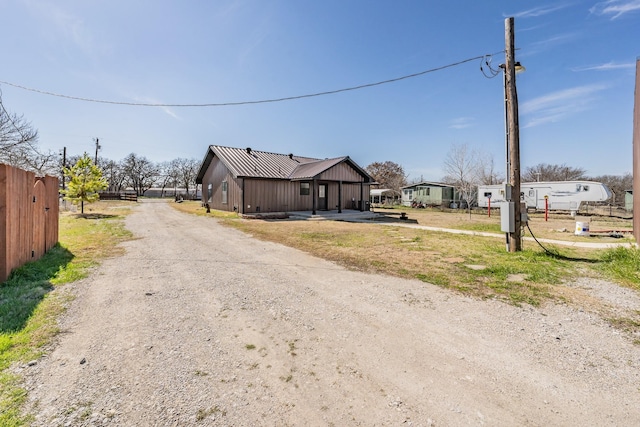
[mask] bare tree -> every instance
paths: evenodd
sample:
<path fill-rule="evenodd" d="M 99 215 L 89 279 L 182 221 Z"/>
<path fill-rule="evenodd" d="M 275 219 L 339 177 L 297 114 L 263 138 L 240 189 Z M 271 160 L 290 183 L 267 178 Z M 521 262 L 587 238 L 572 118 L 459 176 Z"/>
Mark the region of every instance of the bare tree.
<path fill-rule="evenodd" d="M 384 162 L 376 162 L 372 163 L 365 168 L 368 173 L 372 176 L 379 185 L 379 188 L 390 189 L 400 192 L 402 187 L 407 184 L 406 175 L 402 166 L 392 161 L 386 161 Z"/>
<path fill-rule="evenodd" d="M 145 157 L 131 153 L 124 159 L 122 163 L 124 171 L 129 181 L 129 183 L 135 190 L 138 196 L 143 196 L 145 192 L 155 184 L 160 175 L 160 168 Z"/>
<path fill-rule="evenodd" d="M 532 167 L 527 167 L 522 175 L 522 181 L 525 182 L 550 181 L 568 181 L 585 179 L 585 170 L 581 168 L 576 168 L 565 165 L 567 164 L 557 165 L 553 165 L 541 163 Z"/>
<path fill-rule="evenodd" d="M 7 164 L 23 169 L 32 171 L 39 175 L 43 175 L 49 173 L 55 173 L 57 176 L 57 161 L 56 154 L 51 152 L 47 153 L 41 153 L 38 149 L 38 133 L 24 117 L 7 111 L 2 101 L 0 92 L 0 162 Z"/>
<path fill-rule="evenodd" d="M 504 181 L 504 177 L 500 176 L 495 169 L 495 163 L 493 157 L 488 154 L 484 153 L 477 153 L 478 180 L 480 184 L 486 185 L 490 185 L 497 184 Z"/>
<path fill-rule="evenodd" d="M 102 170 L 103 174 L 109 185 L 108 190 L 110 192 L 114 192 L 118 193 L 124 190 L 125 184 L 127 181 L 127 174 L 122 163 L 111 160 L 99 158 L 99 163 L 103 165 Z"/>
<path fill-rule="evenodd" d="M 623 175 L 603 175 L 594 177 L 588 179 L 595 181 L 604 183 L 612 191 L 611 205 L 624 207 L 625 201 L 625 192 L 632 189 L 633 185 L 633 176 L 630 172 Z"/>
<path fill-rule="evenodd" d="M 179 175 L 179 185 L 185 189 L 187 195 L 189 197 L 190 189 L 195 187 L 195 182 L 198 171 L 200 164 L 198 160 L 194 159 L 190 159 L 178 158 L 176 160 L 176 164 Z"/>
<path fill-rule="evenodd" d="M 458 193 L 461 199 L 465 201 L 470 213 L 471 206 L 476 196 L 478 184 L 480 183 L 479 175 L 480 166 L 479 157 L 477 153 L 465 144 L 454 144 L 450 149 L 444 161 L 443 169 L 446 175 L 442 178 L 443 182 L 453 186 Z"/>
<path fill-rule="evenodd" d="M 178 183 L 179 173 L 177 158 L 173 160 L 168 162 L 164 162 L 159 165 L 161 175 L 159 179 L 158 183 L 161 187 L 161 197 L 163 197 L 167 187 L 172 187 L 174 190 L 174 196 L 176 195 Z"/>

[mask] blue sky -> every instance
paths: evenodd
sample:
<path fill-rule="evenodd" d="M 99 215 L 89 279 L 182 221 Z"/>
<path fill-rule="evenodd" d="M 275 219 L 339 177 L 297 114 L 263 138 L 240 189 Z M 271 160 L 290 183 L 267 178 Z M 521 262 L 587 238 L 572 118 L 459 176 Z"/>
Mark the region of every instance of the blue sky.
<path fill-rule="evenodd" d="M 486 78 L 480 70 L 480 59 L 392 83 L 356 90 L 283 102 L 215 107 L 145 107 L 80 101 L 24 90 L 6 83 L 73 97 L 128 103 L 167 104 L 217 104 L 290 97 L 340 89 L 392 79 L 505 50 L 505 17 L 515 17 L 516 59 L 527 68 L 517 79 L 520 114 L 521 169 L 541 163 L 560 164 L 584 168 L 589 175 L 620 174 L 632 171 L 633 102 L 636 60 L 640 55 L 640 0 L 511 1 L 443 0 L 250 0 L 182 1 L 0 0 L 0 35 L 4 41 L 0 77 L 3 103 L 8 110 L 23 115 L 40 133 L 40 148 L 56 151 L 66 147 L 69 155 L 95 152 L 94 138 L 100 138 L 100 156 L 118 161 L 132 152 L 158 162 L 180 157 L 202 159 L 208 145 L 213 144 L 322 158 L 348 155 L 363 167 L 375 161 L 394 161 L 403 166 L 410 179 L 441 180 L 442 163 L 453 144 L 463 144 L 492 156 L 499 171 L 505 173 L 503 77 Z M 503 52 L 490 58 L 494 68 L 505 61 Z"/>

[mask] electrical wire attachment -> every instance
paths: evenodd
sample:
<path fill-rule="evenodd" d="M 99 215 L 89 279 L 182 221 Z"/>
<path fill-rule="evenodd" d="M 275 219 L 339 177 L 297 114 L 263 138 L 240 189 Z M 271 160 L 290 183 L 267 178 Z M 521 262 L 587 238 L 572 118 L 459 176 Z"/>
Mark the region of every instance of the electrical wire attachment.
<path fill-rule="evenodd" d="M 491 65 L 492 60 L 494 55 L 485 55 L 482 59 L 480 66 L 480 70 L 486 78 L 493 78 L 500 74 L 502 70 L 494 69 Z"/>

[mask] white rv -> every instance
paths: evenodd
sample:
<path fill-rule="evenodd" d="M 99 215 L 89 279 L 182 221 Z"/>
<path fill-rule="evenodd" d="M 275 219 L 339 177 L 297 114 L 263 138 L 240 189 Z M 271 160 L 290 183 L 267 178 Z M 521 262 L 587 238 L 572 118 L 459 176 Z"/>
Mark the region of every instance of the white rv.
<path fill-rule="evenodd" d="M 545 198 L 547 201 L 549 210 L 567 210 L 575 213 L 579 210 L 582 202 L 600 202 L 605 201 L 611 197 L 611 193 L 607 186 L 600 182 L 586 181 L 554 181 L 550 182 L 535 182 L 521 183 L 521 200 L 526 203 L 527 208 L 539 210 L 545 210 Z M 506 201 L 505 194 L 505 184 L 485 185 L 478 186 L 478 207 L 488 207 L 489 202 L 497 207 L 499 203 Z"/>

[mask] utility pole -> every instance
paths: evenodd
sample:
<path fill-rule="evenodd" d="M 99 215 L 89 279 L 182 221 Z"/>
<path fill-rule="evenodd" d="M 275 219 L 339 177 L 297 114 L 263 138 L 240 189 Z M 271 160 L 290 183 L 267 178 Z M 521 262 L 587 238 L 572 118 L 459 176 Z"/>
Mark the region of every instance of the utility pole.
<path fill-rule="evenodd" d="M 509 150 L 508 155 L 509 166 L 508 175 L 508 182 L 511 188 L 511 198 L 509 201 L 513 202 L 514 226 L 514 231 L 509 233 L 508 239 L 509 243 L 509 252 L 517 252 L 522 250 L 521 228 L 522 224 L 520 198 L 520 160 L 519 135 L 518 104 L 516 86 L 515 59 L 514 17 L 510 17 L 505 20 L 505 49 L 506 53 L 505 70 L 505 86 L 507 107 L 508 127 L 508 134 L 509 138 L 508 145 Z"/>
<path fill-rule="evenodd" d="M 65 184 L 65 179 L 64 170 L 66 167 L 66 147 L 63 147 L 63 151 L 62 166 L 61 170 L 62 172 L 62 177 L 61 175 L 62 181 L 62 189 L 64 190 L 66 189 Z"/>
<path fill-rule="evenodd" d="M 98 151 L 101 147 L 99 144 L 99 140 L 98 138 L 94 138 L 95 144 L 96 144 L 95 155 L 95 161 L 94 163 L 97 167 L 98 161 Z"/>
<path fill-rule="evenodd" d="M 633 137 L 633 189 L 633 232 L 636 242 L 636 247 L 640 247 L 640 56 L 636 60 L 636 72 L 634 102 Z"/>

